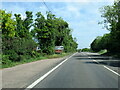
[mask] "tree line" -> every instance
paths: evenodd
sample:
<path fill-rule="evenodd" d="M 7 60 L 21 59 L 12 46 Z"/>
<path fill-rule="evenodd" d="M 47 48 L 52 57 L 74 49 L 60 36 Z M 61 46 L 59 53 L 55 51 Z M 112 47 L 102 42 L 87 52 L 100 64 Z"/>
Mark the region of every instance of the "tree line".
<path fill-rule="evenodd" d="M 91 48 L 92 50 L 97 52 L 101 50 L 106 49 L 110 55 L 110 53 L 113 54 L 119 54 L 120 56 L 120 1 L 118 1 L 114 2 L 114 3 L 111 7 L 110 5 L 102 7 L 101 10 L 102 15 L 100 16 L 104 18 L 104 20 L 98 24 L 103 24 L 106 29 L 110 31 L 110 33 L 106 34 L 102 35 L 104 36 L 99 36 L 95 38 L 95 39 L 91 44 Z"/>
<path fill-rule="evenodd" d="M 71 33 L 72 31 L 73 30 L 69 28 L 69 24 L 60 17 L 61 18 L 58 18 L 53 14 L 50 12 L 46 12 L 46 18 L 41 12 L 37 12 L 36 14 L 36 18 L 34 20 L 33 18 L 33 14 L 31 11 L 27 11 L 25 12 L 26 16 L 24 19 L 22 19 L 21 14 L 16 14 L 12 15 L 12 13 L 9 13 L 4 10 L 0 10 L 1 16 L 0 14 L 1 21 L 0 21 L 2 33 L 2 63 L 5 64 L 12 61 L 14 62 L 16 61 L 20 61 L 26 59 L 35 58 L 40 56 L 44 54 L 51 55 L 55 53 L 54 50 L 55 46 L 64 46 L 64 52 L 72 52 L 76 51 L 77 47 L 76 38 L 73 38 Z M 40 51 L 36 51 L 36 47 L 38 46 L 40 47 Z M 15 16 L 14 17 L 14 18 L 11 17 Z"/>

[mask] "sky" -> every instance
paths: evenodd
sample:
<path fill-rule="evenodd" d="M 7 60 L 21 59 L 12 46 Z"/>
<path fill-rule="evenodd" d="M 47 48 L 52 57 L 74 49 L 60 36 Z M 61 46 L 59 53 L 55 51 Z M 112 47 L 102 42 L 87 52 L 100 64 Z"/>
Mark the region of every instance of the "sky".
<path fill-rule="evenodd" d="M 15 13 L 19 13 L 22 14 L 22 18 L 25 18 L 25 11 L 32 11 L 35 19 L 35 14 L 40 11 L 44 15 L 46 16 L 46 11 L 48 11 L 48 7 L 52 13 L 56 15 L 56 17 L 61 17 L 66 21 L 68 22 L 69 26 L 72 30 L 72 36 L 76 38 L 77 39 L 78 47 L 79 49 L 84 48 L 89 48 L 91 43 L 97 36 L 101 36 L 105 34 L 105 33 L 109 33 L 109 31 L 105 29 L 102 28 L 103 25 L 99 25 L 98 22 L 103 21 L 103 17 L 102 19 L 101 14 L 99 7 L 100 8 L 107 5 L 112 5 L 114 1 L 112 0 L 81 0 L 77 1 L 75 0 L 71 2 L 72 1 L 66 1 L 66 0 L 59 2 L 54 0 L 52 1 L 46 1 L 44 0 L 47 6 L 47 7 L 45 6 L 43 2 L 39 1 L 33 1 L 27 0 L 23 2 L 18 2 L 19 0 L 13 2 L 12 0 L 8 2 L 7 0 L 3 2 L 2 3 L 2 9 L 7 11 L 8 12 L 12 12 L 13 16 Z"/>

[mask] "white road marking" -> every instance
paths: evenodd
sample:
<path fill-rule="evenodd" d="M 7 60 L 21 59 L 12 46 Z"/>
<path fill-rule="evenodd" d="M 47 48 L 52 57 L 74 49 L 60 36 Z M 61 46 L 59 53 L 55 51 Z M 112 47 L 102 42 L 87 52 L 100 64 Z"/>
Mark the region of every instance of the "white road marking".
<path fill-rule="evenodd" d="M 25 90 L 27 90 L 34 87 L 36 85 L 44 79 L 51 73 L 55 70 L 65 62 L 70 58 L 76 54 L 78 53 L 75 53 L 69 57 L 56 66 L 45 74 L 38 79 L 26 88 Z"/>
<path fill-rule="evenodd" d="M 99 63 L 99 62 L 95 60 L 91 60 L 98 63 Z M 90 58 L 92 57 L 87 57 Z"/>
<path fill-rule="evenodd" d="M 120 74 L 119 74 L 113 70 L 104 65 L 103 66 L 103 67 L 117 75 L 120 76 Z M 100 63 L 96 60 L 92 60 L 95 62 Z M 89 58 L 91 58 L 90 56 Z"/>
<path fill-rule="evenodd" d="M 92 61 L 99 63 L 98 61 L 94 60 Z"/>
<path fill-rule="evenodd" d="M 103 65 L 103 67 L 117 75 L 120 76 L 120 74 L 119 74 L 106 66 Z"/>
<path fill-rule="evenodd" d="M 117 75 L 120 76 L 120 74 L 111 69 L 104 65 L 103 66 L 103 67 Z M 96 60 L 91 60 L 98 63 L 100 63 Z M 92 57 L 87 57 L 90 58 Z"/>

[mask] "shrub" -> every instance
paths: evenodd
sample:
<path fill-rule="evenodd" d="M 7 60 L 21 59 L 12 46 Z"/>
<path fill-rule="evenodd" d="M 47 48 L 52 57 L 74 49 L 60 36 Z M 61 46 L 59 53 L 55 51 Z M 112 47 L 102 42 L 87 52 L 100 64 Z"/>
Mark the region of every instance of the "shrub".
<path fill-rule="evenodd" d="M 84 48 L 80 51 L 85 52 L 91 52 L 91 49 L 87 48 Z"/>
<path fill-rule="evenodd" d="M 7 64 L 8 65 L 12 63 L 11 59 L 10 61 L 9 59 L 9 55 L 2 55 L 2 64 Z"/>
<path fill-rule="evenodd" d="M 19 61 L 18 57 L 19 59 L 19 57 L 17 53 L 13 50 L 9 50 L 4 53 L 7 55 L 9 55 L 9 60 L 14 61 Z"/>
<path fill-rule="evenodd" d="M 19 38 L 12 38 L 6 39 L 8 38 L 3 38 L 3 47 L 2 48 L 4 56 L 5 55 L 9 55 L 9 60 L 14 61 L 20 61 L 24 59 L 28 59 L 32 57 L 34 57 L 38 54 L 33 54 L 32 52 L 35 47 L 36 49 L 37 44 L 31 39 Z"/>

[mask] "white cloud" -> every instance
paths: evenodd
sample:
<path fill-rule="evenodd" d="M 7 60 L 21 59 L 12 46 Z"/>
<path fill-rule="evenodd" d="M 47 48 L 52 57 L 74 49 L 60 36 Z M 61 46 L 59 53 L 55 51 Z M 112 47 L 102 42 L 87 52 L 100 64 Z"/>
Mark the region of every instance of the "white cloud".
<path fill-rule="evenodd" d="M 102 20 L 101 15 L 100 11 L 99 13 L 99 8 L 103 6 L 104 5 L 108 5 L 113 3 L 104 2 L 106 3 L 100 2 L 102 3 L 95 2 L 91 2 L 87 3 L 83 2 L 78 2 L 80 3 L 67 3 L 63 6 L 59 8 L 54 8 L 53 11 L 56 12 L 56 16 L 60 16 L 69 23 L 70 26 L 73 30 L 72 35 L 77 38 L 77 42 L 79 43 L 79 48 L 88 47 L 91 42 L 96 36 L 100 36 L 103 35 L 103 34 L 108 32 L 107 30 L 103 30 L 101 25 L 100 27 L 98 24 L 98 22 Z"/>
<path fill-rule="evenodd" d="M 73 0 L 75 1 L 71 0 L 44 0 L 46 2 L 113 2 L 115 0 Z M 43 0 L 3 0 L 2 2 L 43 2 Z"/>
<path fill-rule="evenodd" d="M 66 7 L 67 11 L 67 13 L 68 11 L 70 15 L 73 15 L 71 16 L 75 18 L 76 17 L 80 17 L 80 13 L 79 8 L 71 5 L 67 5 L 67 9 Z"/>
<path fill-rule="evenodd" d="M 14 18 L 14 14 L 21 14 L 21 18 L 23 19 L 27 16 L 25 16 L 25 11 L 26 11 L 24 7 L 19 7 L 19 6 L 15 4 L 15 6 L 14 4 L 11 8 L 10 6 L 9 8 L 3 5 L 2 9 L 5 10 L 7 11 L 5 12 L 9 12 L 13 14 L 12 18 Z"/>
<path fill-rule="evenodd" d="M 99 3 L 97 2 L 88 2 L 91 0 L 86 0 L 86 2 L 76 2 L 78 3 L 72 2 L 57 3 L 49 2 L 51 3 L 46 3 L 48 6 L 57 17 L 61 17 L 66 21 L 69 23 L 71 29 L 72 27 L 73 31 L 72 35 L 77 38 L 77 40 L 79 44 L 79 48 L 88 47 L 92 40 L 97 36 L 102 35 L 107 32 L 109 31 L 105 30 L 102 30 L 101 27 L 103 27 L 98 25 L 98 21 L 100 21 L 103 19 L 100 17 L 101 13 L 97 10 L 104 5 L 108 5 L 114 3 L 112 2 Z M 14 6 L 7 8 L 9 7 L 4 7 L 8 10 L 6 11 L 11 11 L 11 10 L 15 13 L 22 13 L 23 16 L 22 16 L 24 19 L 24 14 L 26 10 L 32 10 L 34 14 L 34 15 L 39 11 L 41 11 L 43 15 L 46 15 L 46 10 L 49 10 L 42 4 L 41 4 L 37 6 L 35 5 L 37 4 L 33 4 L 32 6 L 32 2 L 30 5 L 30 3 L 26 3 L 24 8 L 19 5 L 12 5 Z M 26 9 L 27 8 L 29 9 Z"/>

